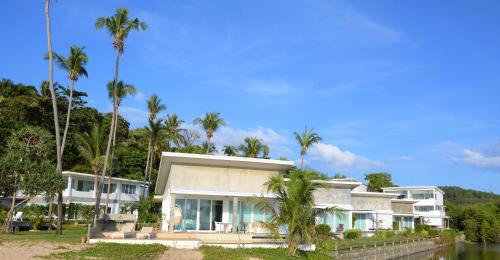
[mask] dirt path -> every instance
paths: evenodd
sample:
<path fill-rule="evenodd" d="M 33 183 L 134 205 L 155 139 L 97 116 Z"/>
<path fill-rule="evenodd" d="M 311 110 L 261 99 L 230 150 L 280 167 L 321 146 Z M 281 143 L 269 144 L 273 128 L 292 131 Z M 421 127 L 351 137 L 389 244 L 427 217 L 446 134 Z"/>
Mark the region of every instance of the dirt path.
<path fill-rule="evenodd" d="M 67 250 L 77 250 L 83 247 L 80 245 L 66 244 L 56 243 L 36 243 L 22 242 L 4 242 L 0 243 L 0 259 L 17 259 L 21 260 L 28 259 L 40 259 L 36 256 L 46 255 L 55 252 L 59 252 Z"/>
<path fill-rule="evenodd" d="M 166 259 L 170 260 L 171 259 L 192 260 L 199 260 L 203 259 L 203 255 L 201 251 L 195 250 L 187 250 L 181 249 L 169 248 L 165 253 L 161 255 L 159 259 L 166 260 Z"/>

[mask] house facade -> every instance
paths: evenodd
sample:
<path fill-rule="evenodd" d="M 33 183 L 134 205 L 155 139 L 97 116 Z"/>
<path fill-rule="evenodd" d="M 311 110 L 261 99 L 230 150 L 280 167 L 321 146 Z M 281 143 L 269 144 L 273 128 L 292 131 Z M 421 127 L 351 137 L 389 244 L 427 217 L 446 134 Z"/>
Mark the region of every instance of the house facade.
<path fill-rule="evenodd" d="M 445 213 L 444 199 L 444 191 L 435 186 L 405 186 L 401 187 L 388 187 L 382 188 L 385 194 L 396 194 L 398 199 L 401 201 L 413 201 L 413 213 L 415 218 L 419 219 L 420 222 L 438 229 L 443 229 L 448 228 L 448 218 Z"/>

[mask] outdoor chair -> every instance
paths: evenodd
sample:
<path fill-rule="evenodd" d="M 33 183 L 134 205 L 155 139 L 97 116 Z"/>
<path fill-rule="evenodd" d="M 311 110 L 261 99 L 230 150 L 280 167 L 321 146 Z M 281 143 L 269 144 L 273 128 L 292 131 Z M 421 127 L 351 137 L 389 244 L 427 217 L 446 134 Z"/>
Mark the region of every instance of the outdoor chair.
<path fill-rule="evenodd" d="M 136 238 L 139 239 L 143 238 L 148 239 L 152 239 L 150 238 L 154 235 L 153 228 L 154 227 L 142 227 L 140 231 L 136 234 Z"/>
<path fill-rule="evenodd" d="M 17 211 L 14 217 L 13 215 L 13 220 L 16 221 L 23 221 L 22 217 L 23 213 L 23 212 L 18 211 L 18 213 Z"/>
<path fill-rule="evenodd" d="M 121 238 L 123 239 L 133 237 L 135 234 L 135 224 L 131 223 L 125 223 L 127 224 L 122 224 L 121 229 L 120 231 L 111 233 L 111 238 Z"/>

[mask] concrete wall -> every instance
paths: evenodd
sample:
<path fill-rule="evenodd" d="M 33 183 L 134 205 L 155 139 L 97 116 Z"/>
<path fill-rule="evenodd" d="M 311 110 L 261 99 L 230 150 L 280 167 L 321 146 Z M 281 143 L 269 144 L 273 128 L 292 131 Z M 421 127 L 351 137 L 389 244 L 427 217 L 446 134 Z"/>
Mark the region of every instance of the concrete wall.
<path fill-rule="evenodd" d="M 347 188 L 346 189 L 338 188 L 320 188 L 314 192 L 315 202 L 318 204 L 347 204 L 347 205 L 351 204 L 351 190 Z"/>
<path fill-rule="evenodd" d="M 357 196 L 352 196 L 352 205 L 354 210 L 390 210 L 392 209 L 391 204 L 391 198 L 366 197 L 364 195 L 363 197 Z"/>
<path fill-rule="evenodd" d="M 404 203 L 392 201 L 392 207 L 394 214 L 413 214 L 413 204 L 408 203 Z"/>
<path fill-rule="evenodd" d="M 221 191 L 248 192 L 267 193 L 264 183 L 268 181 L 271 176 L 279 175 L 279 171 L 262 170 L 220 167 L 216 167 L 189 165 L 183 165 L 173 164 L 171 167 L 168 185 L 167 188 L 178 189 L 208 190 Z"/>

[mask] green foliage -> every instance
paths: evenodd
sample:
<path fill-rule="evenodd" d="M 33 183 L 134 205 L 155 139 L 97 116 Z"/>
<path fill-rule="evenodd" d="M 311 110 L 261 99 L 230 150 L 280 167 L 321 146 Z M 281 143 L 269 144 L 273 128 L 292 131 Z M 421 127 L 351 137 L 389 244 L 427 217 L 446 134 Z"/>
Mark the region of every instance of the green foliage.
<path fill-rule="evenodd" d="M 390 187 L 395 186 L 392 182 L 392 178 L 390 174 L 388 173 L 374 173 L 370 174 L 365 174 L 365 180 L 369 182 L 367 186 L 369 191 L 376 192 L 382 192 L 382 187 Z"/>
<path fill-rule="evenodd" d="M 397 221 L 393 221 L 392 226 L 392 230 L 399 231 L 399 222 Z"/>
<path fill-rule="evenodd" d="M 70 224 L 66 224 L 62 226 L 64 231 L 62 235 L 57 235 L 52 231 L 25 232 L 19 232 L 11 234 L 0 234 L 0 243 L 4 241 L 10 241 L 8 242 L 18 241 L 31 243 L 36 242 L 52 242 L 68 244 L 80 244 L 80 236 L 86 236 L 87 226 L 82 226 Z"/>
<path fill-rule="evenodd" d="M 450 222 L 451 226 L 465 232 L 466 239 L 476 242 L 495 242 L 496 237 L 500 232 L 500 202 L 494 203 L 467 205 L 458 205 L 456 206 L 450 205 L 448 209 L 448 214 L 450 217 Z"/>
<path fill-rule="evenodd" d="M 165 246 L 159 244 L 139 245 L 112 243 L 99 243 L 93 246 L 86 247 L 80 250 L 53 253 L 47 256 L 47 258 L 54 259 L 155 259 L 167 249 Z"/>
<path fill-rule="evenodd" d="M 376 238 L 383 239 L 392 239 L 395 235 L 395 231 L 391 230 L 377 230 L 374 235 Z"/>
<path fill-rule="evenodd" d="M 344 238 L 349 239 L 357 239 L 362 237 L 362 231 L 359 229 L 351 229 L 344 231 Z"/>
<path fill-rule="evenodd" d="M 76 204 L 72 204 L 69 206 L 68 213 L 70 218 L 73 219 L 78 219 L 84 221 L 84 223 L 91 223 L 92 220 L 94 215 L 95 209 L 94 205 Z"/>
<path fill-rule="evenodd" d="M 415 231 L 418 232 L 427 231 L 427 232 L 432 229 L 431 228 L 429 225 L 423 224 L 415 224 Z"/>
<path fill-rule="evenodd" d="M 485 203 L 492 202 L 500 200 L 500 195 L 490 192 L 485 192 L 469 189 L 464 189 L 459 187 L 453 186 L 440 186 L 439 188 L 443 190 L 445 193 L 444 197 L 447 202 L 459 205 L 460 204 L 470 204 Z"/>
<path fill-rule="evenodd" d="M 319 224 L 317 225 L 316 226 L 316 235 L 319 236 L 329 237 L 331 232 L 331 227 L 329 225 L 325 224 Z"/>
<path fill-rule="evenodd" d="M 204 257 L 203 259 L 210 260 L 228 259 L 237 260 L 258 259 L 269 260 L 306 259 L 310 259 L 323 260 L 331 259 L 331 256 L 323 254 L 320 252 L 299 252 L 295 257 L 290 257 L 284 249 L 280 248 L 256 248 L 234 249 L 230 249 L 219 247 L 202 246 L 200 249 L 203 253 Z"/>

